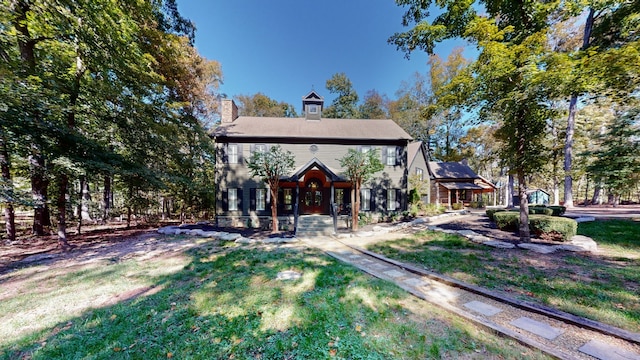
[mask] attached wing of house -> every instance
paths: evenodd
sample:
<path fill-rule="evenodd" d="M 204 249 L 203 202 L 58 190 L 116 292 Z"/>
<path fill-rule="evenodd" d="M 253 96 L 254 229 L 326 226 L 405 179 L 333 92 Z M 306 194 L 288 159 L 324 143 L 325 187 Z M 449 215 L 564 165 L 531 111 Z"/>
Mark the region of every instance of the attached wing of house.
<path fill-rule="evenodd" d="M 467 164 L 460 162 L 428 162 L 429 172 L 431 179 L 431 189 L 430 193 L 431 201 L 438 204 L 444 204 L 450 207 L 455 203 L 461 203 L 465 204 L 474 201 L 474 194 L 477 198 L 484 193 L 494 193 L 494 206 L 495 204 L 495 192 L 496 186 L 486 179 L 474 172 Z"/>

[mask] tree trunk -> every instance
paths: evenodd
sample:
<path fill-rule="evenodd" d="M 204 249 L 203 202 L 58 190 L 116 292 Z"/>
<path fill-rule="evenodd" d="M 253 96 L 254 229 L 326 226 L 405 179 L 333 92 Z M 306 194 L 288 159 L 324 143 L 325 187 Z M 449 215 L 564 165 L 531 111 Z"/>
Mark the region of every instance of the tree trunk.
<path fill-rule="evenodd" d="M 80 215 L 82 220 L 93 221 L 90 213 L 89 204 L 91 197 L 89 183 L 84 175 L 81 178 L 81 194 L 80 192 L 81 200 L 80 199 L 81 208 Z"/>
<path fill-rule="evenodd" d="M 65 250 L 69 249 L 69 246 L 66 233 L 66 205 L 67 201 L 66 198 L 68 183 L 68 176 L 63 173 L 58 176 L 58 196 L 57 200 L 58 218 L 58 242 L 61 247 Z"/>
<path fill-rule="evenodd" d="M 506 202 L 507 208 L 513 208 L 514 206 L 513 200 L 514 182 L 514 178 L 512 174 L 508 174 L 508 182 L 507 189 Z"/>
<path fill-rule="evenodd" d="M 358 181 L 354 182 L 351 194 L 352 208 L 352 230 L 357 232 L 358 228 L 358 222 L 360 202 L 360 191 Z"/>
<path fill-rule="evenodd" d="M 272 220 L 272 233 L 274 233 L 278 232 L 278 228 L 277 207 L 278 181 L 277 178 L 275 184 L 273 183 L 270 184 L 271 198 L 271 202 L 272 202 L 271 206 Z"/>
<path fill-rule="evenodd" d="M 103 193 L 103 221 L 107 221 L 109 218 L 111 207 L 111 178 L 109 174 L 108 174 L 104 176 L 104 181 L 103 186 L 104 184 Z"/>
<path fill-rule="evenodd" d="M 39 154 L 35 154 L 29 157 L 30 169 L 30 177 L 32 193 L 32 198 L 34 202 L 33 234 L 37 236 L 45 236 L 45 226 L 51 225 L 50 215 L 48 210 L 47 195 L 47 190 L 49 182 L 46 176 L 45 160 L 43 156 Z"/>
<path fill-rule="evenodd" d="M 565 144 L 564 149 L 564 170 L 565 174 L 564 195 L 564 207 L 571 208 L 574 206 L 573 199 L 572 166 L 572 155 L 573 139 L 575 128 L 575 118 L 577 107 L 578 93 L 573 93 L 571 96 L 569 106 Z M 590 45 L 590 41 L 591 33 L 594 21 L 594 9 L 590 8 L 588 16 L 585 24 L 583 36 L 583 44 L 581 50 L 586 50 Z"/>
<path fill-rule="evenodd" d="M 601 190 L 601 184 L 598 182 L 596 182 L 593 196 L 591 202 L 591 204 L 600 204 L 602 203 Z"/>
<path fill-rule="evenodd" d="M 78 202 L 77 209 L 78 222 L 77 229 L 77 235 L 81 235 L 82 222 L 83 218 L 82 217 L 82 202 L 84 183 L 86 179 L 85 176 L 80 176 L 79 181 L 79 195 L 80 201 Z"/>
<path fill-rule="evenodd" d="M 554 175 L 553 178 L 553 196 L 554 200 L 553 201 L 553 205 L 559 205 L 559 183 L 558 176 Z"/>
<path fill-rule="evenodd" d="M 13 185 L 10 170 L 10 159 L 7 148 L 7 145 L 4 138 L 4 133 L 0 138 L 0 163 L 1 171 L 6 193 L 13 194 Z M 5 223 L 6 231 L 9 241 L 16 241 L 15 214 L 13 204 L 14 199 L 8 198 L 5 204 Z"/>
<path fill-rule="evenodd" d="M 520 241 L 525 242 L 530 242 L 531 240 L 529 225 L 528 208 L 528 202 L 526 190 L 526 180 L 525 175 L 523 171 L 519 170 L 518 172 L 519 190 L 519 195 L 520 199 L 519 204 L 520 208 L 519 225 L 519 231 Z"/>

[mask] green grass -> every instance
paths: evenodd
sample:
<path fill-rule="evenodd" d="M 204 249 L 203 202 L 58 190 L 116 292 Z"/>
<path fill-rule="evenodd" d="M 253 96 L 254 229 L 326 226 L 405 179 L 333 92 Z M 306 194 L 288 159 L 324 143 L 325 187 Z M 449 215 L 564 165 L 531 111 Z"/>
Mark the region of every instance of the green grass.
<path fill-rule="evenodd" d="M 27 357 L 35 359 L 149 359 L 165 358 L 186 359 L 376 359 L 475 358 L 546 358 L 542 354 L 477 328 L 466 321 L 414 298 L 392 284 L 368 276 L 314 250 L 289 248 L 249 249 L 222 247 L 213 241 L 191 250 L 184 256 L 109 261 L 68 270 L 24 269 L 0 280 L 2 284 L 21 284 L 15 293 L 4 293 L 0 310 L 10 322 L 13 315 L 41 309 L 46 318 L 55 317 L 55 325 L 35 316 L 31 321 L 41 325 L 30 330 L 22 328 L 19 335 L 11 338 L 0 337 L 0 359 Z M 70 303 L 93 285 L 110 294 L 126 293 L 125 282 L 136 281 L 134 288 L 145 286 L 155 289 L 142 296 L 125 299 L 100 307 L 85 306 L 84 310 L 68 312 L 60 303 Z M 294 270 L 303 274 L 299 280 L 277 281 L 276 276 L 282 270 Z M 59 290 L 66 294 L 58 299 L 54 310 L 47 308 L 53 305 L 43 300 Z M 44 278 L 53 283 L 43 287 L 36 284 Z M 460 247 L 454 238 L 444 246 Z M 34 307 L 31 301 L 44 301 Z"/>
<path fill-rule="evenodd" d="M 616 220 L 580 224 L 578 233 L 593 237 L 599 245 L 600 252 L 596 254 L 586 254 L 563 252 L 543 256 L 534 252 L 517 249 L 509 250 L 495 249 L 474 244 L 461 237 L 435 232 L 420 233 L 413 237 L 372 245 L 369 249 L 395 259 L 423 266 L 427 269 L 519 298 L 555 307 L 562 310 L 636 332 L 640 330 L 640 248 L 640 222 Z"/>

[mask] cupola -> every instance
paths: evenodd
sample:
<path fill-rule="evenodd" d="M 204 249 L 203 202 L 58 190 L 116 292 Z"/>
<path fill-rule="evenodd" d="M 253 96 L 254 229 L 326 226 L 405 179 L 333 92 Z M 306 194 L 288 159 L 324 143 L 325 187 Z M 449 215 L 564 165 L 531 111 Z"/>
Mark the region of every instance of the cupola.
<path fill-rule="evenodd" d="M 313 90 L 302 98 L 303 112 L 304 110 L 306 120 L 320 120 L 324 101 L 324 98 L 320 96 Z"/>

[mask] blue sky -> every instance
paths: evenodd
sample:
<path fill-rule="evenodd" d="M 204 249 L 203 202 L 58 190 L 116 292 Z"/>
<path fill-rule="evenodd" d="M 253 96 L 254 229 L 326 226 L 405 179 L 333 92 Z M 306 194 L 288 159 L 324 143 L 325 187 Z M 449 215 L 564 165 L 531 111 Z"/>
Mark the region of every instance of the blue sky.
<path fill-rule="evenodd" d="M 231 97 L 242 94 L 250 95 L 260 92 L 276 100 L 291 103 L 300 114 L 301 98 L 313 88 L 329 103 L 335 97 L 326 90 L 325 83 L 335 73 L 344 72 L 352 82 L 361 100 L 369 89 L 373 89 L 393 99 L 403 80 L 409 80 L 414 72 L 427 73 L 427 55 L 421 52 L 412 53 L 410 61 L 392 45 L 387 44 L 387 39 L 396 32 L 403 31 L 401 23 L 403 9 L 390 0 L 242 0 L 178 0 L 179 9 L 182 15 L 196 23 L 196 46 L 203 57 L 221 62 L 224 79 L 221 91 Z M 439 56 L 446 58 L 452 49 L 452 42 L 435 48 Z"/>

